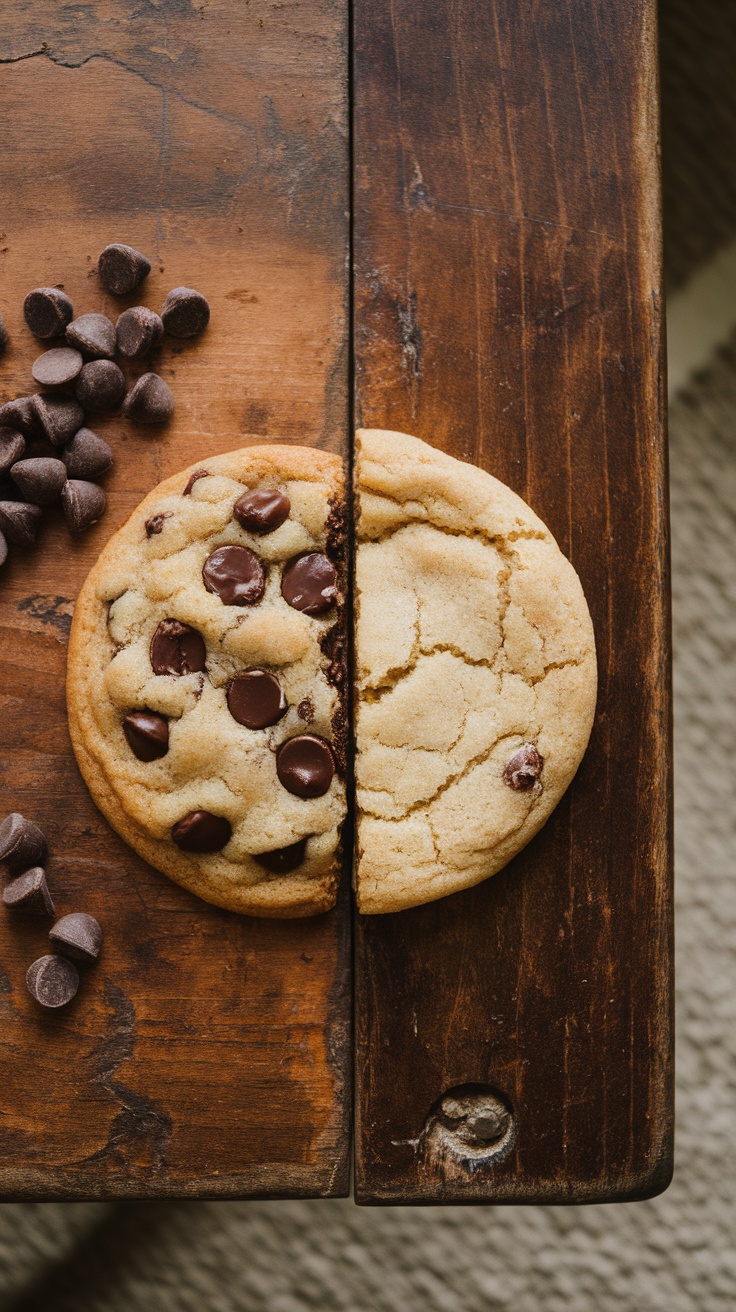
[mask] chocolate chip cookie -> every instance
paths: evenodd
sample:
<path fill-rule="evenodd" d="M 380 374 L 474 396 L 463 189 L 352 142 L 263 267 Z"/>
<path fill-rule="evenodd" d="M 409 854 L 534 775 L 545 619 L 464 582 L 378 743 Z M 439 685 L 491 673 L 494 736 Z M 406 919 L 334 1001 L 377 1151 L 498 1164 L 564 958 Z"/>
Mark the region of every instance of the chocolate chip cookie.
<path fill-rule="evenodd" d="M 502 869 L 544 824 L 574 776 L 589 740 L 595 707 L 597 674 L 593 628 L 580 581 L 545 525 L 521 499 L 493 477 L 404 434 L 372 430 L 358 433 L 356 466 L 357 540 L 355 577 L 357 898 L 362 913 L 395 912 L 471 886 Z"/>
<path fill-rule="evenodd" d="M 345 814 L 346 692 L 344 491 L 341 464 L 337 457 L 311 448 L 273 445 L 247 448 L 200 462 L 158 485 L 108 543 L 84 585 L 76 605 L 69 649 L 68 702 L 71 735 L 79 766 L 94 799 L 114 828 L 152 865 L 201 898 L 234 911 L 263 916 L 302 916 L 322 912 L 334 904 L 338 882 L 340 830 Z"/>

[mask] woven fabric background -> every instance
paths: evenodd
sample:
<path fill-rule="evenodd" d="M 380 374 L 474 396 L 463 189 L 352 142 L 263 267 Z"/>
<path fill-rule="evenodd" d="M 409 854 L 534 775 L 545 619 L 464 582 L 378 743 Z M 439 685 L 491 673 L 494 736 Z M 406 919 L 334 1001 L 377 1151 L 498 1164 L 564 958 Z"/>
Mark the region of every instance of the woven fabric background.
<path fill-rule="evenodd" d="M 736 904 L 736 338 L 675 401 L 670 420 L 672 489 L 676 716 L 676 831 L 678 926 L 678 1136 L 675 1180 L 668 1193 L 652 1201 L 615 1207 L 525 1208 L 356 1209 L 352 1202 L 83 1205 L 8 1205 L 0 1208 L 0 1312 L 294 1312 L 493 1312 L 732 1312 L 736 1305 Z M 736 7 L 723 0 L 664 0 L 661 12 L 665 231 L 669 286 L 679 287 L 736 232 Z"/>

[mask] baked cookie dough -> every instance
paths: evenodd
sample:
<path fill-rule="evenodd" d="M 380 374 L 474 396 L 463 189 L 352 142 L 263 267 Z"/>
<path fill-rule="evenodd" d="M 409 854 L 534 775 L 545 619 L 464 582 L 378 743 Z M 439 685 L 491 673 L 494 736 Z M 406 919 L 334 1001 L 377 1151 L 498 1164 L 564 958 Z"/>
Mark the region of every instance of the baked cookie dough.
<path fill-rule="evenodd" d="M 234 911 L 261 916 L 306 916 L 324 911 L 335 903 L 339 870 L 340 828 L 345 815 L 346 690 L 344 489 L 341 462 L 336 456 L 308 447 L 254 446 L 204 460 L 156 486 L 104 548 L 76 602 L 70 642 L 67 693 L 71 737 L 79 765 L 95 802 L 122 837 L 153 866 L 204 900 Z"/>
<path fill-rule="evenodd" d="M 394 912 L 470 887 L 499 871 L 540 829 L 567 788 L 584 754 L 593 722 L 597 679 L 594 634 L 579 578 L 544 524 L 518 496 L 490 475 L 404 434 L 374 430 L 358 432 L 356 460 L 357 542 L 355 567 L 356 887 L 359 911 L 366 913 Z"/>

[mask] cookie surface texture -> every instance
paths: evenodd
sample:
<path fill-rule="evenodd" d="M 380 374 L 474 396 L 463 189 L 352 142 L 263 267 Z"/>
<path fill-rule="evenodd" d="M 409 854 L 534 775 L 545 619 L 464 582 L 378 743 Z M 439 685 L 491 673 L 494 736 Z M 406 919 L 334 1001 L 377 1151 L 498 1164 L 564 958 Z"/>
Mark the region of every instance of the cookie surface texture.
<path fill-rule="evenodd" d="M 358 433 L 356 458 L 355 671 L 357 845 L 355 871 L 358 907 L 364 914 L 398 911 L 470 887 L 501 870 L 543 825 L 574 776 L 589 739 L 595 709 L 597 676 L 593 628 L 580 581 L 545 525 L 519 497 L 492 476 L 404 434 L 369 429 Z"/>
<path fill-rule="evenodd" d="M 334 455 L 304 446 L 253 446 L 200 461 L 155 487 L 103 549 L 76 602 L 70 641 L 67 692 L 71 736 L 78 763 L 95 802 L 118 833 L 155 868 L 206 901 L 240 913 L 281 917 L 316 915 L 335 904 L 340 864 L 340 828 L 345 815 L 346 690 L 344 489 L 341 462 Z M 332 584 L 315 615 L 287 602 L 280 586 L 287 566 L 307 556 L 317 557 Z M 277 770 L 277 755 L 283 743 L 305 735 L 304 755 L 320 753 L 327 763 L 316 782 L 308 772 L 295 770 L 284 787 Z M 255 492 L 255 512 L 235 514 L 235 504 Z M 298 743 L 290 754 L 301 760 Z"/>

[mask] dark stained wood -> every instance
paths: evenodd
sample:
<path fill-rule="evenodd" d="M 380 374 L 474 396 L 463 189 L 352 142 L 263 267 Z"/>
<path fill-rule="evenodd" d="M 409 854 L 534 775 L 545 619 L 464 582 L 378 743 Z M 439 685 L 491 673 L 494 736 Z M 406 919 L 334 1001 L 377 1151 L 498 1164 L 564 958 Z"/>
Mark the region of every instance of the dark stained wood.
<path fill-rule="evenodd" d="M 491 471 L 519 492 L 546 521 L 581 576 L 593 617 L 599 651 L 600 697 L 591 746 L 569 793 L 539 836 L 505 871 L 475 890 L 393 917 L 358 918 L 356 953 L 357 1198 L 360 1202 L 447 1201 L 583 1202 L 644 1197 L 667 1187 L 672 1161 L 671 821 L 670 667 L 667 494 L 664 416 L 655 12 L 653 0 L 542 4 L 529 0 L 354 1 L 354 200 L 356 407 L 358 423 L 407 431 Z M 432 1154 L 424 1122 L 443 1093 L 470 1083 L 502 1095 L 513 1112 L 516 1139 L 507 1157 L 474 1171 Z"/>
<path fill-rule="evenodd" d="M 88 798 L 69 747 L 64 700 L 65 646 L 75 594 L 104 541 L 159 479 L 207 454 L 273 435 L 344 451 L 347 431 L 346 212 L 348 201 L 346 12 L 314 1 L 280 4 L 91 4 L 80 10 L 35 0 L 6 9 L 0 22 L 0 111 L 5 128 L 0 196 L 2 311 L 13 339 L 0 368 L 0 400 L 31 389 L 30 366 L 39 349 L 22 323 L 22 298 L 33 286 L 63 282 L 79 311 L 123 308 L 101 293 L 95 258 L 108 240 L 127 240 L 156 260 L 142 299 L 157 310 L 170 286 L 198 286 L 212 301 L 212 325 L 201 342 L 165 346 L 160 369 L 176 393 L 176 417 L 165 433 L 135 431 L 118 419 L 97 425 L 116 450 L 107 514 L 82 543 L 72 545 L 57 511 L 50 514 L 36 550 L 14 553 L 0 580 L 0 779 L 3 810 L 18 809 L 43 825 L 51 844 L 49 879 L 60 912 L 84 908 L 100 918 L 107 936 L 100 965 L 86 972 L 77 1000 L 61 1015 L 41 1015 L 24 988 L 25 967 L 45 949 L 45 927 L 0 917 L 2 1088 L 0 1095 L 0 1192 L 4 1198 L 64 1198 L 342 1194 L 347 1188 L 349 1017 L 349 908 L 309 921 L 282 923 L 249 920 L 208 907 L 148 868 L 113 834 Z"/>

